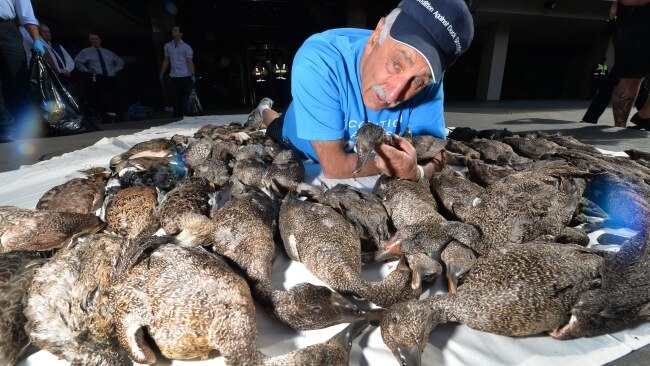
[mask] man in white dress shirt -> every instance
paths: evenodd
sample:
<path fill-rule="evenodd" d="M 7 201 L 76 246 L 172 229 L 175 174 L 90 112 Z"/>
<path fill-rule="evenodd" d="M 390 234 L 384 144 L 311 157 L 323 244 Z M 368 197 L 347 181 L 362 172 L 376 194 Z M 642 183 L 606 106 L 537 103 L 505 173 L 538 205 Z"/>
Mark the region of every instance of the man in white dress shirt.
<path fill-rule="evenodd" d="M 57 70 L 60 76 L 69 77 L 70 73 L 74 70 L 75 65 L 74 61 L 67 51 L 59 44 L 52 42 L 50 28 L 42 22 L 39 27 L 39 31 L 41 38 L 45 41 L 44 45 L 52 57 L 55 69 Z"/>
<path fill-rule="evenodd" d="M 196 79 L 194 74 L 193 51 L 191 47 L 182 40 L 183 33 L 180 26 L 174 26 L 171 32 L 173 40 L 164 45 L 164 57 L 160 73 L 160 81 L 163 82 L 167 68 L 171 65 L 169 75 L 171 82 L 171 88 L 174 101 L 174 117 L 183 117 L 185 112 L 191 90 Z"/>
<path fill-rule="evenodd" d="M 90 86 L 89 88 L 92 107 L 106 119 L 114 121 L 117 117 L 118 107 L 115 102 L 119 98 L 116 74 L 125 67 L 123 60 L 111 51 L 102 47 L 102 40 L 97 33 L 91 32 L 88 36 L 91 46 L 80 51 L 78 55 L 74 58 L 76 68 L 81 72 L 86 75 Z"/>

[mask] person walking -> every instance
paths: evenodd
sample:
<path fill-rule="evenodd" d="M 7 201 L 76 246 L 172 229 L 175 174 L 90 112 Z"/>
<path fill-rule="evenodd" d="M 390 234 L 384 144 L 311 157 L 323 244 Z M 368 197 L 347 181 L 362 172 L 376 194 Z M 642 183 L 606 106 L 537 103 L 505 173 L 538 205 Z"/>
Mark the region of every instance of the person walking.
<path fill-rule="evenodd" d="M 171 33 L 173 39 L 164 45 L 164 57 L 161 68 L 159 78 L 162 84 L 164 82 L 167 69 L 170 68 L 169 75 L 173 101 L 173 117 L 183 117 L 185 113 L 191 91 L 196 79 L 194 74 L 193 51 L 189 45 L 182 40 L 183 32 L 181 26 L 173 26 Z"/>
<path fill-rule="evenodd" d="M 626 127 L 631 108 L 637 96 L 641 84 L 650 71 L 650 0 L 619 0 L 617 8 L 617 23 L 619 28 L 614 38 L 615 54 L 615 63 L 619 77 L 619 81 L 612 93 L 611 100 L 615 126 L 620 127 Z M 645 105 L 629 120 L 640 128 L 650 129 L 650 101 L 646 101 Z"/>
<path fill-rule="evenodd" d="M 0 70 L 0 143 L 10 142 L 16 139 L 15 134 L 20 127 L 31 122 L 30 117 L 30 104 L 28 90 L 28 76 L 25 51 L 23 47 L 23 39 L 18 28 L 19 24 L 24 27 L 32 39 L 31 50 L 40 54 L 45 55 L 45 49 L 38 30 L 38 22 L 35 17 L 31 2 L 27 0 L 5 0 L 0 2 L 0 62 L 2 66 Z"/>

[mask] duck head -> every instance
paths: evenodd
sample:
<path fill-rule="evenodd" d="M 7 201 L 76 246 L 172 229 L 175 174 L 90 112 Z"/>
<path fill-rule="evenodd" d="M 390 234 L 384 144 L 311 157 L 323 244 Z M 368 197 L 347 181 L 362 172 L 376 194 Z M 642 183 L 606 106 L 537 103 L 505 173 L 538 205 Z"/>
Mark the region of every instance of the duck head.
<path fill-rule="evenodd" d="M 290 299 L 291 303 L 288 305 L 295 313 L 294 319 L 301 319 L 302 326 L 296 325 L 297 328 L 304 329 L 318 329 L 327 327 L 338 324 L 355 322 L 355 321 L 366 318 L 365 313 L 352 303 L 340 294 L 332 291 L 328 287 L 314 285 L 309 283 L 301 283 L 291 288 L 286 299 Z"/>
<path fill-rule="evenodd" d="M 370 123 L 366 123 L 356 132 L 356 137 L 355 146 L 358 157 L 357 163 L 353 172 L 355 175 L 359 172 L 365 164 L 372 153 L 376 146 L 382 143 L 389 143 L 390 139 L 388 138 L 384 129 L 380 126 Z"/>
<path fill-rule="evenodd" d="M 394 355 L 401 366 L 417 366 L 421 365 L 421 355 L 428 341 L 430 331 L 442 320 L 437 318 L 438 312 L 432 312 L 425 301 L 417 301 L 413 300 L 396 304 L 389 308 L 383 318 L 380 325 L 382 338 L 384 342 Z"/>

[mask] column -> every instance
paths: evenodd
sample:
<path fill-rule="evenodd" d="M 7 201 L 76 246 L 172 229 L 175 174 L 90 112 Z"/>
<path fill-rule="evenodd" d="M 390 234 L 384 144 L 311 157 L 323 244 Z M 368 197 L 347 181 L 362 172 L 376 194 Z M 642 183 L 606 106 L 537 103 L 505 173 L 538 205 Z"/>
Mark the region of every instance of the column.
<path fill-rule="evenodd" d="M 484 38 L 482 44 L 482 53 L 476 97 L 477 100 L 500 100 L 501 91 L 509 40 L 510 24 L 503 22 L 489 24 L 483 32 Z"/>

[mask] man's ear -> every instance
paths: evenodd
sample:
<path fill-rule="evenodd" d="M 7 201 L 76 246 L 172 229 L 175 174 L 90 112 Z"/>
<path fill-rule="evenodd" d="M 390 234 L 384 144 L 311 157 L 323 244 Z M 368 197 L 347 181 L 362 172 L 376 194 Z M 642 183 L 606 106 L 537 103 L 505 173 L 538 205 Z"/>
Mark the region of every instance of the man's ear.
<path fill-rule="evenodd" d="M 385 23 L 385 17 L 382 17 L 377 24 L 376 28 L 375 29 L 371 35 L 369 41 L 370 44 L 373 45 L 376 43 L 378 38 Z"/>

